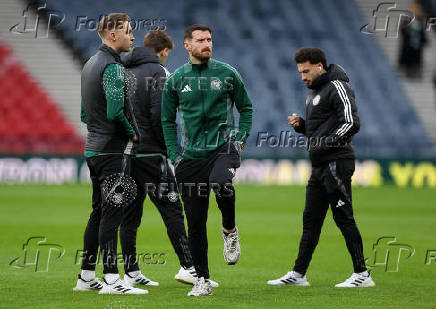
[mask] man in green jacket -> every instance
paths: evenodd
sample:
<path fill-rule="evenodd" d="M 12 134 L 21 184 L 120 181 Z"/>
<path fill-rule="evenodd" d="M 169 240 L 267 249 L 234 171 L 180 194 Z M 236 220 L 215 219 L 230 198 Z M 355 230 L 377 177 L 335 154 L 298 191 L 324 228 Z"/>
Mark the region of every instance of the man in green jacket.
<path fill-rule="evenodd" d="M 212 59 L 212 31 L 209 27 L 201 25 L 193 25 L 184 30 L 184 45 L 189 53 L 189 62 L 177 69 L 168 79 L 165 84 L 162 97 L 162 127 L 169 157 L 174 165 L 176 177 L 183 201 L 188 223 L 188 239 L 198 279 L 188 296 L 204 296 L 212 294 L 208 268 L 206 224 L 210 189 L 214 190 L 218 206 L 222 214 L 224 249 L 224 258 L 227 264 L 232 265 L 239 260 L 240 254 L 239 237 L 235 222 L 235 192 L 232 182 L 236 169 L 240 166 L 241 152 L 252 127 L 252 106 L 239 73 L 228 64 Z M 238 130 L 235 126 L 232 112 L 235 105 L 240 115 Z M 179 110 L 181 139 L 179 148 L 176 119 Z"/>

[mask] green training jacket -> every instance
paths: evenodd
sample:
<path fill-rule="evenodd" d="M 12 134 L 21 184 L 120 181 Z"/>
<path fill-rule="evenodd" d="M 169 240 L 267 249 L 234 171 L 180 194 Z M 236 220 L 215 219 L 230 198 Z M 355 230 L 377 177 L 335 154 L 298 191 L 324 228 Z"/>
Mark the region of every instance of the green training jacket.
<path fill-rule="evenodd" d="M 207 157 L 215 150 L 230 140 L 235 140 L 245 142 L 251 130 L 253 109 L 240 74 L 232 66 L 211 58 L 207 63 L 199 64 L 186 63 L 169 76 L 164 86 L 162 97 L 162 126 L 169 157 L 173 163 L 180 157 L 191 159 L 202 159 Z M 179 111 L 181 140 L 180 152 L 178 145 L 176 117 L 177 111 Z M 240 114 L 239 126 L 235 127 L 233 111 L 234 105 Z"/>

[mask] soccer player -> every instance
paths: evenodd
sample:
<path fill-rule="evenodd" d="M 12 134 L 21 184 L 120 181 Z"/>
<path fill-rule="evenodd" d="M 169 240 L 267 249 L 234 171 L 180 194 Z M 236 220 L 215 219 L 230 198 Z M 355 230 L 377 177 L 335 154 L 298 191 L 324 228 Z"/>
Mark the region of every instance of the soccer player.
<path fill-rule="evenodd" d="M 303 81 L 311 91 L 306 100 L 306 120 L 294 114 L 288 117 L 288 122 L 296 132 L 304 134 L 307 138 L 309 155 L 312 163 L 312 172 L 306 190 L 306 203 L 303 215 L 303 233 L 300 241 L 299 252 L 293 269 L 279 279 L 267 281 L 271 285 L 291 285 L 310 286 L 305 275 L 320 236 L 321 230 L 329 205 L 333 214 L 333 218 L 343 235 L 353 263 L 354 273 L 344 282 L 336 285 L 336 287 L 370 287 L 375 285 L 365 265 L 361 235 L 356 225 L 353 215 L 352 203 L 351 180 L 355 167 L 355 154 L 351 144 L 353 135 L 359 131 L 360 126 L 354 92 L 348 83 L 349 79 L 342 67 L 335 64 L 327 65 L 326 56 L 320 48 L 304 47 L 295 52 L 294 58 Z"/>
<path fill-rule="evenodd" d="M 140 284 L 150 284 L 150 280 L 146 278 L 140 273 L 136 260 L 136 236 L 142 215 L 144 201 L 147 193 L 159 211 L 166 226 L 168 235 L 180 262 L 181 268 L 175 276 L 176 280 L 185 283 L 194 284 L 196 280 L 196 273 L 194 268 L 186 234 L 182 206 L 177 194 L 177 187 L 175 179 L 167 161 L 167 153 L 161 123 L 161 102 L 163 85 L 169 73 L 163 65 L 174 46 L 172 39 L 162 30 L 149 30 L 144 39 L 144 46 L 134 48 L 124 59 L 124 63 L 127 75 L 131 76 L 132 83 L 128 83 L 127 87 L 132 86 L 132 102 L 134 114 L 139 130 L 139 143 L 135 145 L 134 150 L 136 156 L 132 161 L 131 174 L 138 186 L 138 192 L 137 197 L 133 204 L 126 209 L 125 218 L 121 226 L 121 233 L 129 236 L 129 251 L 128 256 L 132 257 L 131 262 L 124 278 L 129 285 Z M 218 286 L 217 282 L 212 282 L 213 286 Z"/>
<path fill-rule="evenodd" d="M 212 52 L 212 31 L 209 27 L 201 25 L 192 25 L 184 30 L 184 46 L 189 53 L 189 62 L 177 69 L 166 81 L 162 98 L 162 126 L 169 157 L 174 165 L 176 177 L 183 201 L 188 224 L 188 238 L 194 265 L 198 278 L 189 296 L 204 296 L 213 294 L 209 278 L 208 259 L 207 253 L 208 249 L 206 226 L 210 189 L 214 190 L 217 203 L 222 215 L 222 234 L 224 241 L 224 258 L 227 264 L 234 264 L 239 260 L 240 254 L 239 236 L 235 221 L 235 192 L 232 182 L 236 170 L 240 165 L 240 155 L 250 131 L 252 123 L 252 106 L 239 73 L 229 65 L 211 58 Z M 238 133 L 234 129 L 233 109 L 235 105 L 240 115 Z M 176 116 L 178 110 L 180 118 L 181 150 L 178 147 Z"/>
<path fill-rule="evenodd" d="M 84 253 L 82 261 L 82 272 L 79 276 L 75 290 L 80 291 L 99 289 L 101 294 L 148 294 L 147 290 L 132 288 L 126 285 L 119 277 L 117 265 L 117 251 L 118 229 L 121 223 L 123 215 L 123 207 L 114 207 L 102 197 L 102 184 L 106 177 L 123 172 L 123 154 L 131 143 L 137 140 L 136 132 L 125 116 L 124 105 L 124 69 L 119 54 L 130 50 L 134 39 L 129 21 L 129 16 L 121 13 L 115 13 L 104 16 L 99 22 L 98 33 L 102 41 L 99 51 L 87 61 L 83 69 L 81 77 L 82 109 L 81 118 L 83 122 L 87 124 L 88 133 L 84 153 L 90 172 L 93 190 L 92 201 L 92 211 L 84 235 Z M 104 282 L 102 283 L 95 277 L 95 265 L 97 261 L 98 245 L 101 249 L 103 264 Z M 121 245 L 125 246 L 124 240 L 121 236 Z"/>

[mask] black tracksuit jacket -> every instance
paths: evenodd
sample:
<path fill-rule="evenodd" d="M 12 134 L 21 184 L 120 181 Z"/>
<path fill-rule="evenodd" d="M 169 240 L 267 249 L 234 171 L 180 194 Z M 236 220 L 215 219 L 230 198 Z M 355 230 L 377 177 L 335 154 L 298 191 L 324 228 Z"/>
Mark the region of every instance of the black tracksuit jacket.
<path fill-rule="evenodd" d="M 355 102 L 355 97 L 354 92 L 349 83 L 349 79 L 344 70 L 340 65 L 332 64 L 327 68 L 327 72 L 313 81 L 310 87 L 311 91 L 306 100 L 306 114 L 305 119 L 301 118 L 300 124 L 294 131 L 304 134 L 307 138 L 307 146 L 312 164 L 312 166 L 320 166 L 329 162 L 341 159 L 355 159 L 355 154 L 351 143 L 353 135 L 359 131 L 360 123 Z"/>
<path fill-rule="evenodd" d="M 131 103 L 133 110 L 134 117 L 138 127 L 139 142 L 134 144 L 134 152 L 139 154 L 156 153 L 167 154 L 161 123 L 161 101 L 163 86 L 169 73 L 160 63 L 159 59 L 156 54 L 150 49 L 146 47 L 135 47 L 131 52 L 126 55 L 123 61 L 126 71 L 126 81 L 128 92 L 127 98 Z"/>

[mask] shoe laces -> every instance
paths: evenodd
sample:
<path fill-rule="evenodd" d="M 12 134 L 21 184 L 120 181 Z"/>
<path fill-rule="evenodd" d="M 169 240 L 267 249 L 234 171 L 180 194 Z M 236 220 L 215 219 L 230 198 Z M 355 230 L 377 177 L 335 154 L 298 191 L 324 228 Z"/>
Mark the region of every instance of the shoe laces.
<path fill-rule="evenodd" d="M 227 242 L 229 245 L 229 249 L 232 251 L 236 251 L 236 246 L 239 240 L 239 236 L 235 233 L 234 233 L 227 235 Z"/>
<path fill-rule="evenodd" d="M 101 281 L 96 278 L 94 278 L 88 281 L 86 281 L 87 283 L 91 285 L 91 284 L 95 283 L 98 285 L 95 287 L 102 288 L 103 284 Z"/>
<path fill-rule="evenodd" d="M 292 275 L 292 271 L 290 271 L 288 272 L 277 280 L 288 279 L 290 277 L 292 277 L 293 273 Z"/>
<path fill-rule="evenodd" d="M 357 279 L 362 277 L 363 279 L 363 276 L 356 273 L 353 273 L 346 281 L 347 283 L 355 281 Z"/>
<path fill-rule="evenodd" d="M 285 274 L 285 275 L 280 278 L 281 279 L 287 279 L 291 278 L 291 277 L 296 279 L 300 279 L 302 278 L 301 275 L 299 276 L 298 277 L 294 271 L 289 271 L 289 272 Z"/>
<path fill-rule="evenodd" d="M 197 292 L 201 291 L 204 287 L 205 283 L 205 281 L 203 277 L 199 278 L 198 278 L 195 283 L 193 288 L 193 292 Z"/>
<path fill-rule="evenodd" d="M 196 271 L 194 267 L 192 266 L 188 268 L 184 268 L 183 266 L 184 271 L 188 273 L 194 277 L 197 277 Z"/>

